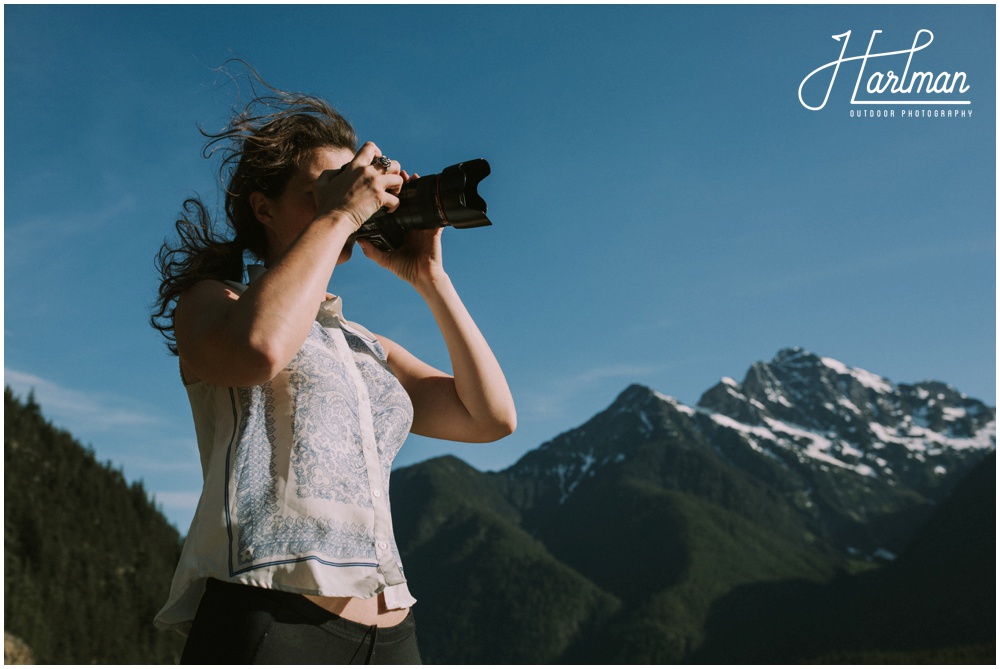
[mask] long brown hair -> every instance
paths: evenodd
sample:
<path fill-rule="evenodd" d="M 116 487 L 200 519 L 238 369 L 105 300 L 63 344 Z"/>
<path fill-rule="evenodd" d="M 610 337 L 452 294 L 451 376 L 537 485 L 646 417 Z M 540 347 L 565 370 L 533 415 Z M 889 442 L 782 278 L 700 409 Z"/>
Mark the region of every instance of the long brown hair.
<path fill-rule="evenodd" d="M 178 297 L 189 287 L 204 279 L 242 281 L 245 253 L 263 263 L 267 251 L 264 229 L 252 210 L 249 196 L 256 191 L 272 198 L 279 197 L 307 154 L 313 149 L 328 147 L 356 150 L 357 137 L 350 123 L 326 102 L 313 96 L 282 91 L 269 86 L 250 67 L 252 98 L 243 109 L 235 111 L 227 127 L 215 134 L 198 129 L 208 139 L 202 155 L 209 160 L 219 151 L 222 157 L 219 171 L 220 183 L 225 184 L 225 223 L 218 226 L 199 197 L 186 199 L 175 225 L 177 240 L 165 240 L 155 259 L 155 265 L 162 278 L 150 322 L 163 335 L 172 354 L 177 354 L 174 326 L 174 311 Z M 266 95 L 257 95 L 256 83 L 268 90 Z"/>

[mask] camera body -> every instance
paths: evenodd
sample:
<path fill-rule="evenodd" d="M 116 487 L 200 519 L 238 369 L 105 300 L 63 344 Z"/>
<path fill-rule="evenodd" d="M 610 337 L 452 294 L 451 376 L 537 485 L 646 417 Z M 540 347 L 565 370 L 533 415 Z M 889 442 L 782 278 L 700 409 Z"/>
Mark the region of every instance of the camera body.
<path fill-rule="evenodd" d="M 479 182 L 491 173 L 487 160 L 480 158 L 456 164 L 445 168 L 440 173 L 410 180 L 404 183 L 398 195 L 401 204 L 392 212 L 381 210 L 362 225 L 355 234 L 356 238 L 369 240 L 375 247 L 389 253 L 403 244 L 407 233 L 413 229 L 433 229 L 448 226 L 462 229 L 492 225 L 486 214 L 487 204 L 476 190 Z"/>

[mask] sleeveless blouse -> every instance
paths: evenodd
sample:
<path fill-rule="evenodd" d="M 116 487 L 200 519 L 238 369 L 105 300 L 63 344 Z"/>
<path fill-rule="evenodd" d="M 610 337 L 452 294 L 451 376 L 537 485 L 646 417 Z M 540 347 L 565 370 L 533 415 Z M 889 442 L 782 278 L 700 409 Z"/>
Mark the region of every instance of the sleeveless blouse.
<path fill-rule="evenodd" d="M 204 481 L 202 493 L 173 578 L 169 599 L 154 621 L 160 628 L 182 628 L 193 619 L 208 578 L 310 595 L 369 598 L 383 592 L 388 609 L 404 608 L 416 603 L 407 587 L 392 529 L 389 495 L 391 463 L 408 435 L 413 413 L 410 398 L 389 369 L 383 348 L 368 330 L 343 318 L 339 296 L 324 302 L 304 344 L 289 365 L 272 380 L 254 387 L 219 387 L 200 382 L 187 385 L 196 430 Z M 230 283 L 240 293 L 247 286 Z"/>

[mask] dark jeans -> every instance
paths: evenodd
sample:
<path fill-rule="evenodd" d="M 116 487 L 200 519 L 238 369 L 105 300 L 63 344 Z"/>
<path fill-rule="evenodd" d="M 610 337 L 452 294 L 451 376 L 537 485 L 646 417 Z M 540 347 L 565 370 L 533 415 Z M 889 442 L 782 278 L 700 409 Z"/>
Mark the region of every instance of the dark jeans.
<path fill-rule="evenodd" d="M 181 664 L 421 664 L 416 639 L 413 611 L 398 625 L 381 628 L 348 620 L 327 611 L 300 595 L 209 579 L 181 658 Z"/>

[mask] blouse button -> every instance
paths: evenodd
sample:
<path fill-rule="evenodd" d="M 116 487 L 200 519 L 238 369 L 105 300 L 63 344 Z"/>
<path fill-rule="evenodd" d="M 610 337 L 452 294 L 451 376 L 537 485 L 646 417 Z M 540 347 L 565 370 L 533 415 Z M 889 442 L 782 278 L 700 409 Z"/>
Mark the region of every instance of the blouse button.
<path fill-rule="evenodd" d="M 372 493 L 375 498 L 379 498 L 381 496 L 381 492 L 379 490 L 375 489 Z"/>
<path fill-rule="evenodd" d="M 387 549 L 388 545 L 387 543 L 383 541 L 384 542 L 379 542 L 378 547 L 383 550 Z"/>

